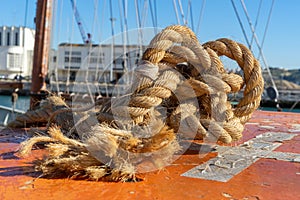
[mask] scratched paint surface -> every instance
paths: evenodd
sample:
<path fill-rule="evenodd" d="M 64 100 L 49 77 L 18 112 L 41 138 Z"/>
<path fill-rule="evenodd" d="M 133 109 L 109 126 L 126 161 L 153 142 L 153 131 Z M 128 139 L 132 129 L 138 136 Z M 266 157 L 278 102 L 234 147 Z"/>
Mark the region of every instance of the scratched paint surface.
<path fill-rule="evenodd" d="M 236 147 L 266 132 L 291 134 L 292 138 L 280 142 L 281 145 L 273 150 L 274 155 L 269 154 L 268 158 L 261 158 L 225 182 L 180 176 L 199 165 L 206 163 L 218 156 L 218 152 L 203 152 L 199 154 L 200 149 L 204 149 L 200 141 L 195 141 L 188 150 L 177 160 L 171 165 L 159 171 L 145 174 L 137 175 L 144 180 L 134 183 L 120 183 L 94 182 L 82 180 L 54 179 L 37 178 L 39 174 L 26 173 L 32 168 L 30 161 L 38 157 L 41 157 L 44 152 L 41 150 L 34 151 L 31 157 L 24 159 L 20 159 L 15 152 L 19 146 L 19 142 L 26 138 L 26 131 L 22 130 L 0 130 L 0 199 L 95 199 L 210 199 L 300 199 L 300 163 L 277 159 L 281 156 L 275 152 L 295 153 L 300 154 L 300 132 L 299 128 L 300 120 L 300 114 L 292 113 L 265 112 L 259 111 L 254 113 L 253 117 L 246 125 L 243 139 L 234 145 Z M 277 158 L 270 158 L 273 156 Z"/>

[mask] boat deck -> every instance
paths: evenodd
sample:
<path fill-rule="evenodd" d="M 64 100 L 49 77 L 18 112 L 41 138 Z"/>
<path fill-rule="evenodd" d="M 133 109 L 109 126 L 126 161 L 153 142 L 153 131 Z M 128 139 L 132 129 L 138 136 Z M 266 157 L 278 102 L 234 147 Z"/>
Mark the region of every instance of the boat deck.
<path fill-rule="evenodd" d="M 142 180 L 138 182 L 115 183 L 111 182 L 97 182 L 81 180 L 36 178 L 36 175 L 30 175 L 25 171 L 31 167 L 30 161 L 43 155 L 43 150 L 34 150 L 31 156 L 25 159 L 17 157 L 16 151 L 20 142 L 26 137 L 26 130 L 15 130 L 1 129 L 0 134 L 0 199 L 74 199 L 226 199 L 242 199 L 246 200 L 277 199 L 300 199 L 300 113 L 291 113 L 256 111 L 251 120 L 247 123 L 242 140 L 230 146 L 217 146 L 209 151 L 203 151 L 205 146 L 195 141 L 185 153 L 177 160 L 169 166 L 159 171 L 138 175 Z"/>

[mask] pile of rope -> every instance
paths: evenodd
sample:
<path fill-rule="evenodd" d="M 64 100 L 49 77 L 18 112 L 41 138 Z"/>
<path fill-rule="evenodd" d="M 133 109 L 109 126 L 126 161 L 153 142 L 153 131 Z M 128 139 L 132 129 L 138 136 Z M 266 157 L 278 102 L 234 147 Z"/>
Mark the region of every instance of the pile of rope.
<path fill-rule="evenodd" d="M 122 96 L 103 102 L 95 109 L 89 109 L 73 110 L 69 108 L 56 109 L 51 115 L 47 135 L 32 138 L 22 144 L 21 155 L 27 155 L 35 144 L 39 142 L 47 142 L 49 156 L 37 163 L 37 170 L 42 171 L 45 175 L 58 177 L 63 174 L 68 177 L 79 178 L 88 178 L 94 180 L 125 181 L 134 179 L 137 172 L 145 172 L 161 168 L 169 164 L 180 149 L 179 141 L 183 138 L 192 139 L 196 138 L 211 142 L 231 143 L 241 138 L 245 123 L 259 105 L 264 84 L 259 63 L 253 56 L 249 49 L 243 45 L 228 39 L 221 39 L 201 45 L 192 31 L 184 26 L 175 25 L 167 27 L 153 38 L 143 55 L 142 60 L 134 72 L 132 87 Z M 243 76 L 226 71 L 220 59 L 223 55 L 236 61 L 243 71 Z M 238 92 L 242 90 L 245 94 L 234 109 L 227 99 L 228 94 Z M 66 113 L 72 113 L 74 118 L 78 119 L 75 124 L 70 117 L 66 117 Z M 23 120 L 17 119 L 19 124 Z M 10 126 L 14 126 L 13 122 Z"/>

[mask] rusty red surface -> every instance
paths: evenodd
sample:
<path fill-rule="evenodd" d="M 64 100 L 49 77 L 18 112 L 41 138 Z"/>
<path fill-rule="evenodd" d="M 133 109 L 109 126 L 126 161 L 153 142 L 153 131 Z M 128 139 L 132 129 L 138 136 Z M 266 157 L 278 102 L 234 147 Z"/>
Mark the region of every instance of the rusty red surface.
<path fill-rule="evenodd" d="M 19 146 L 19 142 L 23 140 L 27 130 L 0 130 L 0 199 L 115 199 L 246 199 L 250 200 L 265 199 L 300 199 L 300 162 L 295 162 L 281 161 L 273 159 L 261 159 L 256 162 L 235 176 L 227 182 L 220 182 L 180 176 L 187 171 L 199 165 L 216 156 L 218 153 L 209 153 L 201 156 L 197 150 L 191 149 L 186 152 L 177 160 L 169 166 L 159 171 L 151 172 L 144 174 L 138 176 L 143 179 L 138 182 L 117 183 L 107 182 L 95 182 L 83 180 L 55 179 L 37 178 L 37 174 L 31 174 L 26 173 L 28 169 L 32 169 L 30 161 L 40 157 L 43 152 L 42 150 L 35 150 L 30 158 L 21 159 L 17 156 L 16 152 Z M 269 131 L 291 133 L 296 135 L 293 139 L 286 141 L 278 148 L 274 151 L 300 153 L 300 113 L 288 113 L 257 111 L 246 125 L 243 139 L 234 145 L 238 145 L 258 135 Z"/>

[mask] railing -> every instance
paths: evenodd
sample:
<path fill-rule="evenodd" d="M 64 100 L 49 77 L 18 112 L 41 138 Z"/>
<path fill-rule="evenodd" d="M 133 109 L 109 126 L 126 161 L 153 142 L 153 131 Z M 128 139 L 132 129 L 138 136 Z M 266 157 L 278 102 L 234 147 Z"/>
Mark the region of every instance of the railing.
<path fill-rule="evenodd" d="M 3 106 L 0 105 L 0 126 L 5 126 L 11 121 L 15 119 L 17 115 L 24 114 L 25 112 L 21 110 L 15 109 L 9 107 Z"/>
<path fill-rule="evenodd" d="M 281 90 L 277 91 L 279 92 L 279 100 L 284 101 L 293 101 L 298 102 L 300 99 L 300 90 Z"/>

